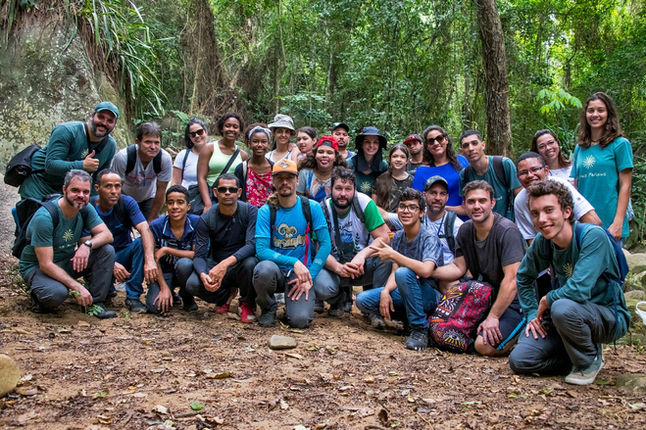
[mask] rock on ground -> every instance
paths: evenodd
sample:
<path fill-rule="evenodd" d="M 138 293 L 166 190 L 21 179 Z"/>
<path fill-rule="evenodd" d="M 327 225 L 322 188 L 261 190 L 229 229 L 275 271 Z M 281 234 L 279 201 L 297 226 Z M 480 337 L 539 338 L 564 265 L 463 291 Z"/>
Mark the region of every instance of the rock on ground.
<path fill-rule="evenodd" d="M 14 390 L 20 379 L 20 371 L 15 361 L 9 356 L 4 354 L 0 354 L 0 397 Z"/>
<path fill-rule="evenodd" d="M 297 341 L 293 338 L 288 336 L 276 335 L 272 335 L 269 340 L 269 346 L 271 349 L 278 350 L 295 348 L 297 345 Z"/>

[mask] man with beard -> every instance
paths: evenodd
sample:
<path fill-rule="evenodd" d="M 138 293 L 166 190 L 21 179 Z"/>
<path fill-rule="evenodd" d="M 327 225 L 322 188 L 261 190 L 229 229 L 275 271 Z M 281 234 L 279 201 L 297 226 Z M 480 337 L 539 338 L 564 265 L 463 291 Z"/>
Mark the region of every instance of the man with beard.
<path fill-rule="evenodd" d="M 36 211 L 27 228 L 26 235 L 28 242 L 22 252 L 19 263 L 20 273 L 29 286 L 32 303 L 32 310 L 37 313 L 53 311 L 64 302 L 68 295 L 72 295 L 79 305 L 86 307 L 88 313 L 99 318 L 111 318 L 116 316 L 116 312 L 105 309 L 104 304 L 112 282 L 112 271 L 115 255 L 112 245 L 113 238 L 108 228 L 101 220 L 92 206 L 88 206 L 91 184 L 90 174 L 83 170 L 73 169 L 66 174 L 62 188 L 63 196 L 56 201 L 46 202 L 52 207 L 42 207 Z M 84 275 L 86 282 L 86 288 L 75 279 Z M 84 229 L 89 230 L 92 236 L 81 237 Z"/>
<path fill-rule="evenodd" d="M 356 191 L 354 173 L 350 169 L 343 167 L 335 167 L 331 179 L 331 198 L 325 200 L 322 204 L 328 222 L 332 245 L 332 250 L 326 261 L 325 268 L 316 279 L 315 288 L 319 282 L 327 285 L 325 289 L 337 288 L 341 288 L 341 296 L 335 301 L 327 300 L 330 304 L 329 314 L 333 316 L 342 316 L 345 311 L 350 312 L 352 303 L 352 285 L 361 285 L 368 288 L 384 285 L 390 273 L 390 262 L 382 262 L 378 257 L 373 257 L 374 251 L 368 247 L 369 241 L 381 238 L 385 243 L 389 243 L 388 230 L 374 201 L 364 194 Z"/>
<path fill-rule="evenodd" d="M 116 125 L 119 110 L 113 103 L 105 101 L 98 104 L 95 108 L 90 118 L 85 122 L 74 121 L 57 125 L 52 132 L 48 143 L 34 154 L 32 160 L 32 172 L 24 181 L 19 189 L 19 193 L 22 198 L 33 198 L 39 200 L 48 195 L 60 192 L 66 173 L 72 169 L 81 169 L 93 174 L 109 166 L 116 151 L 116 142 L 110 135 Z"/>
<path fill-rule="evenodd" d="M 319 286 L 315 282 L 329 254 L 331 246 L 328 228 L 323 212 L 319 204 L 296 194 L 298 175 L 296 163 L 288 159 L 281 159 L 275 163 L 272 169 L 272 182 L 276 192 L 269 197 L 268 202 L 259 209 L 256 224 L 256 254 L 260 261 L 253 271 L 253 283 L 257 296 L 256 301 L 262 312 L 258 323 L 264 327 L 275 326 L 277 303 L 273 294 L 286 292 L 285 303 L 286 316 L 290 325 L 299 328 L 308 327 L 312 322 L 316 297 L 322 301 L 337 295 L 338 291 L 317 291 L 313 295 L 311 290 L 313 286 Z M 316 250 L 312 241 L 313 232 L 317 238 L 318 250 Z"/>
<path fill-rule="evenodd" d="M 480 355 L 497 356 L 508 354 L 525 323 L 516 292 L 516 273 L 524 254 L 524 243 L 516 225 L 501 215 L 492 211 L 496 203 L 493 187 L 483 179 L 467 183 L 462 191 L 464 198 L 463 206 L 471 219 L 462 225 L 458 233 L 454 263 L 437 268 L 433 273 L 434 278 L 444 281 L 454 281 L 465 275 L 469 271 L 472 278 L 479 281 L 488 283 L 492 288 L 492 304 L 484 321 L 478 327 L 475 349 Z"/>
<path fill-rule="evenodd" d="M 339 154 L 347 161 L 352 157 L 357 154 L 347 149 L 350 140 L 349 133 L 349 126 L 342 122 L 338 122 L 333 125 L 331 133 L 333 137 L 337 138 Z"/>

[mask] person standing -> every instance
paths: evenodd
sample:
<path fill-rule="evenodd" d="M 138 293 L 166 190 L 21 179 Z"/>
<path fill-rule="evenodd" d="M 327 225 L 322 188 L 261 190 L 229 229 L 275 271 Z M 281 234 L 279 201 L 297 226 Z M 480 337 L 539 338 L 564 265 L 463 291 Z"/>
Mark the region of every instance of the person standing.
<path fill-rule="evenodd" d="M 368 126 L 363 128 L 360 134 L 355 137 L 355 146 L 357 150 L 357 154 L 349 160 L 348 165 L 354 172 L 356 179 L 357 190 L 371 197 L 374 192 L 374 185 L 377 177 L 387 170 L 388 166 L 387 162 L 382 157 L 382 151 L 386 148 L 387 142 L 386 138 L 380 134 L 380 132 L 375 126 Z"/>
<path fill-rule="evenodd" d="M 349 134 L 350 129 L 348 125 L 342 122 L 337 122 L 333 124 L 331 132 L 332 136 L 337 140 L 339 147 L 339 152 L 344 159 L 345 159 L 347 163 L 350 159 L 356 155 L 356 153 L 348 150 L 347 147 L 349 143 L 350 139 Z"/>

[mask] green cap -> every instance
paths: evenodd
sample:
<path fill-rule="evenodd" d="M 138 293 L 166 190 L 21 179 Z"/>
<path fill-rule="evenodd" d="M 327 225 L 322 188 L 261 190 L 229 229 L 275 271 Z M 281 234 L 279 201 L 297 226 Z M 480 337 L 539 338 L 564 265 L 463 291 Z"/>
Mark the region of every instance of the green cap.
<path fill-rule="evenodd" d="M 95 107 L 94 112 L 95 113 L 105 110 L 112 112 L 115 116 L 116 119 L 119 115 L 119 111 L 118 107 L 111 102 L 107 101 L 103 101 L 105 102 L 101 102 Z"/>

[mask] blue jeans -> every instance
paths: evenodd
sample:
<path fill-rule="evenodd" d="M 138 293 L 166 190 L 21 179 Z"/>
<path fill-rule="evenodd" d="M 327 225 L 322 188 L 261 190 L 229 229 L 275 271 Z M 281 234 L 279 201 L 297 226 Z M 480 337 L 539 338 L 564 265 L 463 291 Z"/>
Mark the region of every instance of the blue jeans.
<path fill-rule="evenodd" d="M 390 317 L 405 317 L 410 327 L 414 329 L 427 329 L 429 325 L 428 320 L 428 315 L 432 314 L 436 307 L 441 295 L 434 287 L 432 282 L 426 279 L 418 279 L 414 271 L 405 267 L 400 267 L 395 272 L 395 281 L 398 287 L 390 293 L 395 311 Z M 361 293 L 357 296 L 356 305 L 363 313 L 370 315 L 379 315 L 379 306 L 381 293 L 384 288 L 376 288 Z"/>
<path fill-rule="evenodd" d="M 119 263 L 125 267 L 130 273 L 130 277 L 126 282 L 126 295 L 127 299 L 131 299 L 138 300 L 143 292 L 142 284 L 144 276 L 144 257 L 143 246 L 141 242 L 141 238 L 138 238 L 125 247 L 118 250 L 115 254 L 115 262 Z"/>
<path fill-rule="evenodd" d="M 175 288 L 179 287 L 179 291 L 180 297 L 184 298 L 187 294 L 184 290 L 188 279 L 193 271 L 192 259 L 188 258 L 179 258 L 175 263 L 172 272 L 163 272 L 162 275 L 171 292 L 174 292 Z M 153 282 L 148 287 L 146 298 L 146 304 L 147 312 L 155 314 L 160 313 L 154 303 L 160 291 L 160 286 L 158 282 Z"/>

